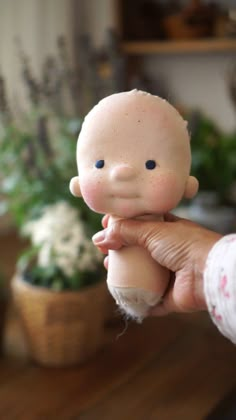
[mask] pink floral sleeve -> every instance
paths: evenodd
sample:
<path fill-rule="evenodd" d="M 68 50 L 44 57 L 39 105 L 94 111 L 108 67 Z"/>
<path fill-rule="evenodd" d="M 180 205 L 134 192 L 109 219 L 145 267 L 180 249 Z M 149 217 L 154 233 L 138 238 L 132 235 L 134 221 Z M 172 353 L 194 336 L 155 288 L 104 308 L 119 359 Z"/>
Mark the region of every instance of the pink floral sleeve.
<path fill-rule="evenodd" d="M 212 248 L 208 256 L 204 274 L 204 290 L 209 313 L 213 321 L 222 334 L 236 344 L 236 233 L 222 237 Z"/>

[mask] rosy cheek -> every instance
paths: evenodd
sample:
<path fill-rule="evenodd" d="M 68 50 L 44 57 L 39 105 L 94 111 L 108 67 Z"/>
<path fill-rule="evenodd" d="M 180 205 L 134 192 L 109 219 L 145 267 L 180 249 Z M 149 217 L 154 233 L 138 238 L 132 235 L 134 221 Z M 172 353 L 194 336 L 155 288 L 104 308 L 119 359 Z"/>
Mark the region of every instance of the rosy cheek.
<path fill-rule="evenodd" d="M 94 182 L 94 180 L 86 179 L 80 181 L 81 192 L 84 200 L 85 202 L 88 206 L 90 208 L 96 212 L 101 212 L 102 214 L 103 192 L 103 187 L 102 183 L 98 180 Z"/>
<path fill-rule="evenodd" d="M 175 208 L 178 204 L 182 197 L 182 190 L 178 184 L 176 177 L 171 174 L 163 174 L 163 176 L 156 177 L 153 181 L 150 186 L 149 193 L 150 204 L 154 212 L 160 213 L 164 213 L 169 211 Z"/>

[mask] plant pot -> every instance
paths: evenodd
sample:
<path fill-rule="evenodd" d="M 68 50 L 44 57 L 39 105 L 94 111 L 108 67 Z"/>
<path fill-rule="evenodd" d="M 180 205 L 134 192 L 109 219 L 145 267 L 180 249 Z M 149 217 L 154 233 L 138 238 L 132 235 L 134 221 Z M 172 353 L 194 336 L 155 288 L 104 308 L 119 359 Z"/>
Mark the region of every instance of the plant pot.
<path fill-rule="evenodd" d="M 13 297 L 18 310 L 30 356 L 38 363 L 48 366 L 65 366 L 72 365 L 83 362 L 97 351 L 103 342 L 104 322 L 107 312 L 106 303 L 108 294 L 105 281 L 89 287 L 76 291 L 56 292 L 49 289 L 31 285 L 24 281 L 20 275 L 16 275 L 12 282 Z"/>

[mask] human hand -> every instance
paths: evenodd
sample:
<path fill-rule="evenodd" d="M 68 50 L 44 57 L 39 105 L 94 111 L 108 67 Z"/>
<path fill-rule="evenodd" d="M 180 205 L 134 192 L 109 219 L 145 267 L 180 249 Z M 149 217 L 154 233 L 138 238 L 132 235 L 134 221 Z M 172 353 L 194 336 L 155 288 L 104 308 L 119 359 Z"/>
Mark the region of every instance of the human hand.
<path fill-rule="evenodd" d="M 206 261 L 209 252 L 213 245 L 220 239 L 221 235 L 217 233 L 204 228 L 197 224 L 187 220 L 178 218 L 171 215 L 167 215 L 164 222 L 131 220 L 120 220 L 107 227 L 108 216 L 105 216 L 103 222 L 104 230 L 94 235 L 93 242 L 102 252 L 107 253 L 109 249 L 117 250 L 123 246 L 129 246 L 136 245 L 146 248 L 156 262 L 169 269 L 172 273 L 170 283 L 161 303 L 156 306 L 151 313 L 154 315 L 164 315 L 171 312 L 189 312 L 207 309 L 203 287 L 203 274 Z M 107 267 L 107 260 L 105 264 Z"/>

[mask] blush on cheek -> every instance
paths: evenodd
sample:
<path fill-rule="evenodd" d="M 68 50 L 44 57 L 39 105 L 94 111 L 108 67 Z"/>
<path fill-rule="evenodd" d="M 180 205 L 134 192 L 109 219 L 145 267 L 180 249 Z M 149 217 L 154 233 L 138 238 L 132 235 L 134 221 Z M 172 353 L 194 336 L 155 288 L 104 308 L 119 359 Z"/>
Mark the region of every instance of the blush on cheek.
<path fill-rule="evenodd" d="M 149 194 L 150 204 L 152 208 L 152 212 L 162 214 L 172 210 L 177 206 L 182 198 L 183 191 L 176 178 L 177 177 L 170 173 L 156 178 L 154 182 L 150 185 Z"/>
<path fill-rule="evenodd" d="M 98 181 L 96 183 L 86 182 L 81 182 L 80 187 L 81 185 L 81 190 L 82 196 L 84 200 L 88 207 L 94 211 L 99 213 L 103 213 L 102 209 L 103 197 L 103 190 L 102 185 L 103 184 Z"/>

